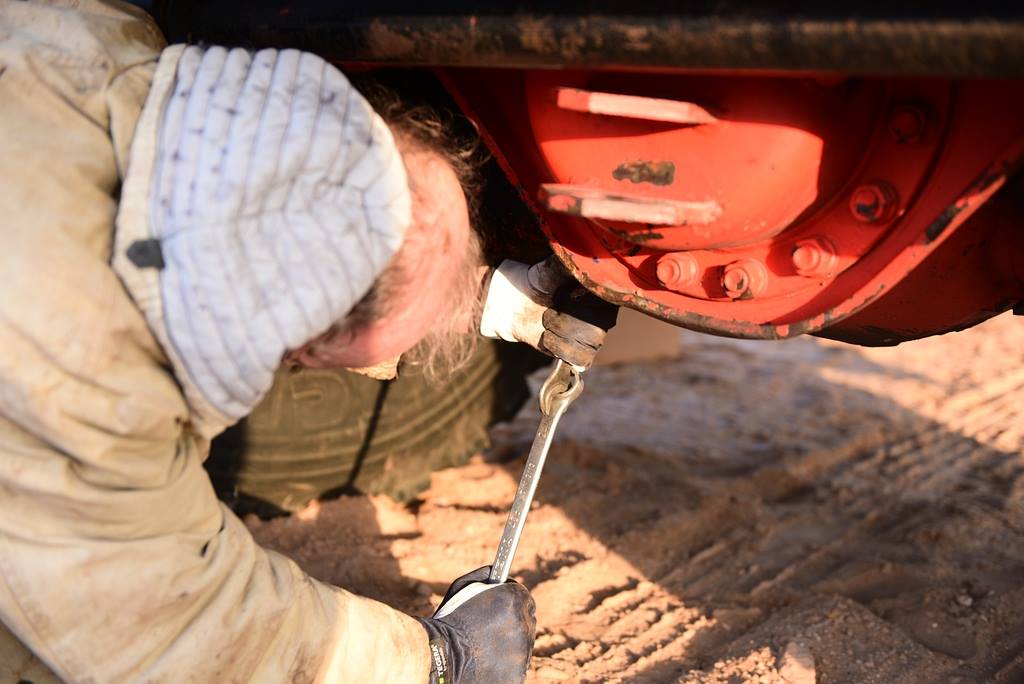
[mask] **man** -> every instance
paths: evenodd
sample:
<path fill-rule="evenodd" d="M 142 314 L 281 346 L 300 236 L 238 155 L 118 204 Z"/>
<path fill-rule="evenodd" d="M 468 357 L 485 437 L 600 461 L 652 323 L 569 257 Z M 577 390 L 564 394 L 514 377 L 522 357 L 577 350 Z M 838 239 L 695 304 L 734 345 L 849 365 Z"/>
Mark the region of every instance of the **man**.
<path fill-rule="evenodd" d="M 438 332 L 437 321 L 463 328 L 473 315 L 465 274 L 480 276 L 458 171 L 429 135 L 396 119 L 391 129 L 336 69 L 311 54 L 173 46 L 168 49 L 148 18 L 130 7 L 92 0 L 44 3 L 0 2 L 0 389 L 0 620 L 0 674 L 41 680 L 49 670 L 66 681 L 242 681 L 521 682 L 533 647 L 533 603 L 526 589 L 515 583 L 482 587 L 480 570 L 454 582 L 439 613 L 424 621 L 311 579 L 285 558 L 258 548 L 240 521 L 218 503 L 202 467 L 211 437 L 249 412 L 267 390 L 281 359 L 309 366 L 375 367 L 390 362 Z M 549 308 L 559 277 L 551 268 L 510 264 L 491 275 L 481 326 L 490 335 L 529 342 L 581 365 L 588 364 L 604 330 Z"/>

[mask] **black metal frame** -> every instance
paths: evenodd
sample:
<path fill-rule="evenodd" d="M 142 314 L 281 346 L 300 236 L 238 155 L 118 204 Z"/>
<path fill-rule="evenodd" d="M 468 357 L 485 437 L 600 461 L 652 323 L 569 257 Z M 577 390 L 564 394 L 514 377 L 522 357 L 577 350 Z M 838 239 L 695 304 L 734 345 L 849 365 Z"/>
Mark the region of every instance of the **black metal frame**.
<path fill-rule="evenodd" d="M 833 72 L 878 74 L 995 77 L 1024 77 L 1024 4 L 983 1 L 891 3 L 879 9 L 865 2 L 807 0 L 759 2 L 732 0 L 689 2 L 523 2 L 509 3 L 436 0 L 428 3 L 399 0 L 254 0 L 242 3 L 219 0 L 153 0 L 147 3 L 171 42 L 203 42 L 254 47 L 294 47 L 312 51 L 340 62 L 401 65 L 533 68 L 582 67 L 669 68 Z"/>

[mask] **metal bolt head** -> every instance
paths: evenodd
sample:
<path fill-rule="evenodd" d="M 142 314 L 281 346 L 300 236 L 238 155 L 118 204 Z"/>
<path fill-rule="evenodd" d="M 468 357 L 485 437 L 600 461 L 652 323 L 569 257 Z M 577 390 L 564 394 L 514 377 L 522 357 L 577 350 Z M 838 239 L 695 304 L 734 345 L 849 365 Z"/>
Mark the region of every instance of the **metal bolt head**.
<path fill-rule="evenodd" d="M 927 109 L 923 106 L 915 104 L 903 104 L 895 107 L 891 110 L 888 122 L 888 129 L 893 138 L 900 144 L 912 144 L 920 142 L 927 137 L 931 117 Z"/>
<path fill-rule="evenodd" d="M 875 224 L 886 223 L 894 217 L 898 206 L 898 197 L 894 188 L 886 182 L 877 182 L 862 185 L 855 189 L 850 197 L 849 208 L 854 218 L 862 223 Z"/>
<path fill-rule="evenodd" d="M 834 268 L 836 261 L 836 251 L 833 243 L 827 237 L 812 237 L 797 241 L 794 245 L 791 254 L 792 263 L 797 274 L 806 277 L 819 277 L 829 274 Z"/>
<path fill-rule="evenodd" d="M 666 289 L 677 290 L 687 287 L 695 282 L 699 274 L 699 264 L 693 255 L 685 253 L 673 253 L 662 256 L 657 262 L 656 273 L 658 280 Z"/>
<path fill-rule="evenodd" d="M 754 259 L 746 258 L 732 262 L 723 268 L 721 283 L 724 291 L 728 297 L 735 300 L 742 299 L 750 299 L 763 293 L 767 284 L 767 272 L 763 264 Z"/>

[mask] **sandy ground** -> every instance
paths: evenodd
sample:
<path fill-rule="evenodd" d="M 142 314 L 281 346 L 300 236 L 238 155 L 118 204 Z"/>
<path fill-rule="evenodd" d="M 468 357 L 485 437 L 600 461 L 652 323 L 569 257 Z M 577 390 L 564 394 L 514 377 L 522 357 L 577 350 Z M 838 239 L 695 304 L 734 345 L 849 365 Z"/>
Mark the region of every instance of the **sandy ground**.
<path fill-rule="evenodd" d="M 530 588 L 538 603 L 538 634 L 530 681 L 878 683 L 1024 682 L 1024 320 L 1005 316 L 970 331 L 887 349 L 863 349 L 806 338 L 780 343 L 740 342 L 684 333 L 682 351 L 676 359 L 597 368 L 589 374 L 586 390 L 562 423 L 513 571 Z M 495 432 L 496 448 L 464 467 L 434 474 L 431 489 L 409 507 L 382 498 L 350 497 L 315 505 L 288 519 L 249 522 L 259 540 L 294 557 L 313 575 L 419 614 L 428 614 L 452 578 L 491 560 L 538 415 L 532 406 Z"/>

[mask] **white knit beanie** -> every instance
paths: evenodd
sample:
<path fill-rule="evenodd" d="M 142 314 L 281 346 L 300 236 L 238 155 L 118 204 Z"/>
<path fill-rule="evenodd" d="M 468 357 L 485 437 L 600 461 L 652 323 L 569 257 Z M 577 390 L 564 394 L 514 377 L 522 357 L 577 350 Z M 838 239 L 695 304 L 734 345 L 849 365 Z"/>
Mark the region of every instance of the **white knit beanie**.
<path fill-rule="evenodd" d="M 410 196 L 403 164 L 388 127 L 338 70 L 315 55 L 292 50 L 249 51 L 176 46 L 165 50 L 136 130 L 118 216 L 114 264 L 167 353 L 194 409 L 213 414 L 214 422 L 232 422 L 249 413 L 267 391 L 284 353 L 309 341 L 340 320 L 363 297 L 399 247 L 410 221 Z"/>

